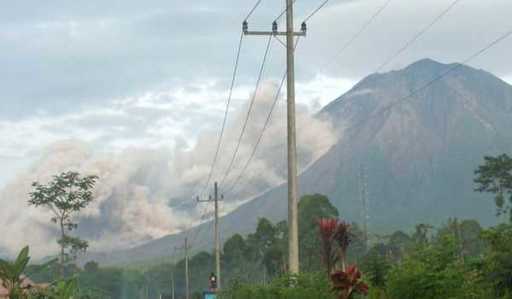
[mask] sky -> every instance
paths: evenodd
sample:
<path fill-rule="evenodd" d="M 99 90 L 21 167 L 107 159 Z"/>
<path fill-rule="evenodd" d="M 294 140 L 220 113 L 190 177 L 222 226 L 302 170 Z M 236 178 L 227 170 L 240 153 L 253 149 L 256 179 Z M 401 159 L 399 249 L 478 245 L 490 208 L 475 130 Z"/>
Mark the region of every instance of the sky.
<path fill-rule="evenodd" d="M 22 209 L 26 202 L 27 181 L 48 179 L 50 170 L 57 172 L 71 167 L 85 171 L 115 161 L 131 163 L 131 168 L 110 166 L 100 169 L 124 173 L 125 180 L 113 180 L 100 187 L 111 192 L 126 183 L 135 181 L 133 206 L 126 207 L 123 223 L 129 226 L 121 241 L 105 238 L 97 237 L 98 243 L 123 242 L 131 238 L 141 241 L 183 229 L 197 213 L 189 215 L 173 210 L 178 221 L 163 226 L 134 222 L 133 210 L 173 207 L 172 194 L 189 194 L 192 183 L 206 179 L 223 116 L 242 22 L 256 0 L 240 0 L 69 1 L 59 0 L 41 2 L 24 0 L 5 3 L 0 12 L 0 146 L 0 202 L 16 201 L 15 207 Z M 296 53 L 297 99 L 303 122 L 312 128 L 298 137 L 322 145 L 317 147 L 303 147 L 305 166 L 335 142 L 328 123 L 312 120 L 311 116 L 322 107 L 347 91 L 358 81 L 377 70 L 379 66 L 424 28 L 453 1 L 446 0 L 332 0 L 308 21 L 308 36 L 300 40 Z M 399 69 L 417 60 L 428 57 L 445 63 L 462 61 L 512 28 L 510 0 L 460 0 L 449 12 L 384 68 L 381 72 Z M 243 38 L 239 71 L 228 116 L 227 146 L 235 140 L 254 90 L 259 67 L 265 49 L 266 37 Z M 273 39 L 264 73 L 261 94 L 256 93 L 252 137 L 256 138 L 277 84 L 285 69 L 284 47 Z M 470 65 L 490 72 L 512 84 L 512 62 L 509 58 L 512 41 L 511 37 L 472 60 Z M 269 30 L 272 22 L 284 8 L 284 1 L 263 1 L 248 21 L 252 30 Z M 171 188 L 160 182 L 152 187 L 143 178 L 147 164 L 152 171 L 165 164 L 164 177 L 176 181 Z M 266 169 L 267 179 L 258 182 L 270 186 L 282 180 L 282 170 L 271 167 L 268 158 L 260 157 L 256 170 Z M 320 4 L 320 0 L 297 0 L 295 9 L 297 27 Z M 273 141 L 264 141 L 270 149 L 277 139 L 284 142 L 283 122 L 276 121 Z M 114 217 L 99 206 L 90 210 L 90 229 L 105 222 L 93 218 L 96 213 L 106 213 L 104 217 Z M 347 48 L 347 43 L 385 3 L 386 7 Z M 242 147 L 241 156 L 248 156 L 253 142 L 249 137 Z M 23 230 L 25 218 L 8 228 L 14 234 Z M 135 226 L 150 226 L 151 231 L 137 232 Z M 284 120 L 282 101 L 276 120 Z M 39 213 L 36 218 L 42 223 L 47 214 Z M 223 158 L 219 165 L 228 164 L 229 159 Z M 317 136 L 314 129 L 328 133 Z M 52 229 L 45 226 L 44 231 L 51 235 Z M 283 28 L 284 19 L 279 19 L 279 28 Z M 44 249 L 44 233 L 39 246 Z M 18 243 L 3 246 L 9 249 Z"/>

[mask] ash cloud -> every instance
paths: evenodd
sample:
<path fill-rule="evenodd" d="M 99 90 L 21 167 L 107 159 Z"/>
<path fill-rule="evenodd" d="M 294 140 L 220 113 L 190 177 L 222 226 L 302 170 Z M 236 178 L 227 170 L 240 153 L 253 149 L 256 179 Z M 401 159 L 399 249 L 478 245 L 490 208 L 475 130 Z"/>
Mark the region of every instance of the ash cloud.
<path fill-rule="evenodd" d="M 90 242 L 91 250 L 98 251 L 137 245 L 146 241 L 184 230 L 199 223 L 202 209 L 193 204 L 192 198 L 205 182 L 216 146 L 218 135 L 217 128 L 201 131 L 195 144 L 191 147 L 183 140 L 174 140 L 174 147 L 142 145 L 133 146 L 117 151 L 99 150 L 95 143 L 76 139 L 59 141 L 46 148 L 31 167 L 18 175 L 0 191 L 0 225 L 4 235 L 0 243 L 0 248 L 4 248 L 10 256 L 23 246 L 29 243 L 35 257 L 39 258 L 56 253 L 57 230 L 50 221 L 50 212 L 40 208 L 28 207 L 27 203 L 32 181 L 48 182 L 52 176 L 62 171 L 75 170 L 85 175 L 94 173 L 100 177 L 95 190 L 95 200 L 78 217 L 79 227 L 76 233 Z M 286 177 L 286 105 L 281 96 L 259 148 L 252 162 L 232 194 L 226 197 L 223 212 L 228 213 L 252 196 L 283 182 Z M 336 134 L 330 122 L 314 117 L 306 106 L 297 105 L 298 148 L 301 170 L 324 153 L 336 142 Z M 277 91 L 275 84 L 265 83 L 256 95 L 256 101 L 235 162 L 224 187 L 228 187 L 239 174 L 245 164 L 260 133 Z M 230 113 L 218 162 L 212 180 L 221 180 L 230 161 L 249 105 L 237 105 Z"/>

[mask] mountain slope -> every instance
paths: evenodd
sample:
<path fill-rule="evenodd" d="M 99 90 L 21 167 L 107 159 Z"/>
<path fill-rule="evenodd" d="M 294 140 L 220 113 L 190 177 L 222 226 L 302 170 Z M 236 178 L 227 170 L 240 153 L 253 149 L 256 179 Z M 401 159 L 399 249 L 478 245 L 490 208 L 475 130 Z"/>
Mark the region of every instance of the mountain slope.
<path fill-rule="evenodd" d="M 411 97 L 406 97 L 455 65 L 448 65 L 426 59 L 417 62 L 400 71 L 371 75 L 362 80 L 348 92 L 325 107 L 317 116 L 331 118 L 338 132 L 338 143 L 300 175 L 300 194 L 317 193 L 326 194 L 339 209 L 344 218 L 359 222 L 361 218 L 360 187 L 359 176 L 361 168 L 365 168 L 368 179 L 369 201 L 369 230 L 383 232 L 401 228 L 408 228 L 420 222 L 436 224 L 453 216 L 478 219 L 486 225 L 495 221 L 493 202 L 483 200 L 484 196 L 473 192 L 473 171 L 485 155 L 512 151 L 512 87 L 498 78 L 487 72 L 460 65 L 445 77 Z M 245 233 L 253 229 L 259 217 L 266 217 L 275 221 L 285 219 L 287 202 L 286 184 L 273 189 L 245 204 L 222 219 L 223 236 L 228 237 L 236 232 Z M 124 263 L 169 255 L 170 249 L 182 241 L 184 234 L 179 234 L 150 242 L 142 246 L 120 252 L 88 256 L 101 262 Z M 208 223 L 189 231 L 194 238 L 196 248 L 205 248 L 211 244 L 211 230 Z"/>

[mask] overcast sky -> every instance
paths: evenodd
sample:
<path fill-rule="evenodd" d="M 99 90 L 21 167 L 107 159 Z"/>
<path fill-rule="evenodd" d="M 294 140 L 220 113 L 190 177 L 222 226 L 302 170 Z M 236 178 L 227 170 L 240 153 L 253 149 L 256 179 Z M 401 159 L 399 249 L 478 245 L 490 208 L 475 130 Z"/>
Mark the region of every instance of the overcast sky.
<path fill-rule="evenodd" d="M 164 0 L 142 1 L 129 0 L 47 1 L 20 1 L 5 2 L 0 11 L 0 161 L 0 188 L 23 174 L 38 159 L 48 154 L 48 146 L 67 140 L 83 141 L 91 151 L 114 153 L 132 148 L 181 150 L 192 148 L 200 136 L 210 136 L 211 144 L 221 123 L 242 22 L 256 0 Z M 345 92 L 360 79 L 373 72 L 449 6 L 453 0 L 381 0 L 332 0 L 308 22 L 308 36 L 300 41 L 296 54 L 297 100 L 310 115 Z M 450 11 L 381 71 L 399 69 L 417 60 L 428 57 L 445 63 L 462 61 L 512 29 L 512 0 L 460 0 Z M 254 89 L 258 69 L 266 44 L 266 37 L 245 37 L 242 50 L 239 71 L 229 121 L 239 120 Z M 503 41 L 470 62 L 471 66 L 484 69 L 507 81 L 512 83 L 512 37 Z M 284 8 L 284 1 L 264 0 L 249 20 L 249 28 L 268 30 L 272 22 Z M 284 71 L 284 48 L 273 40 L 263 81 L 277 82 Z M 302 21 L 322 0 L 296 0 L 296 28 Z M 386 7 L 348 47 L 344 47 L 371 17 L 388 2 Z M 24 193 L 20 191 L 20 200 L 25 202 Z M 258 116 L 253 119 L 263 121 L 265 117 Z M 14 200 L 5 195 L 1 200 Z M 265 114 L 266 109 L 254 109 Z M 212 157 L 200 157 L 207 162 Z M 282 30 L 284 19 L 279 24 Z"/>
<path fill-rule="evenodd" d="M 47 144 L 64 139 L 76 138 L 97 144 L 100 150 L 116 150 L 131 146 L 174 146 L 177 139 L 191 145 L 200 131 L 219 128 L 242 20 L 255 1 L 226 0 L 164 1 L 93 1 L 11 1 L 5 4 L 0 12 L 0 81 L 2 87 L 0 91 L 0 160 L 3 166 L 0 172 L 0 186 L 29 164 Z M 430 22 L 452 2 L 447 0 L 393 0 L 363 33 L 340 54 L 341 48 L 387 0 L 333 0 L 308 22 L 308 37 L 301 41 L 297 53 L 298 100 L 315 110 L 341 94 L 363 77 L 372 72 Z M 502 34 L 512 29 L 512 2 L 508 0 L 462 0 L 445 16 L 383 70 L 400 68 L 420 58 L 428 57 L 444 62 L 461 61 Z M 247 100 L 254 84 L 266 41 L 264 37 L 247 37 L 244 41 L 241 57 L 240 72 L 233 106 L 235 110 Z M 473 66 L 487 70 L 508 81 L 512 82 L 512 63 L 508 56 L 512 47 L 512 39 L 504 41 L 471 62 Z M 283 1 L 264 1 L 248 21 L 252 29 L 266 29 L 283 8 Z M 284 70 L 284 50 L 278 42 L 273 42 L 264 80 L 276 80 Z M 320 1 L 298 0 L 296 6 L 297 24 L 318 5 Z"/>

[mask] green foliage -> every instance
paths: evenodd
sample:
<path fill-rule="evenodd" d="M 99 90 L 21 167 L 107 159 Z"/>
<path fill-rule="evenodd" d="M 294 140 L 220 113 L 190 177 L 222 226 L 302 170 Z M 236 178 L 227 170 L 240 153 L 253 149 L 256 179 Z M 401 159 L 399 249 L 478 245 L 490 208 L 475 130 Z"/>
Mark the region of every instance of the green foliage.
<path fill-rule="evenodd" d="M 412 237 L 401 231 L 397 231 L 390 235 L 389 239 L 389 243 L 385 247 L 385 254 L 395 262 L 399 262 L 403 256 L 405 256 L 414 246 L 414 241 Z"/>
<path fill-rule="evenodd" d="M 497 214 L 500 215 L 508 212 L 510 220 L 512 221 L 512 212 L 511 208 L 512 198 L 512 158 L 505 154 L 501 155 L 496 157 L 488 156 L 484 157 L 484 164 L 479 166 L 475 173 L 476 177 L 474 180 L 477 185 L 476 191 L 483 192 L 487 192 L 495 194 L 495 202 L 497 209 Z"/>
<path fill-rule="evenodd" d="M 318 235 L 317 223 L 319 219 L 328 218 L 338 218 L 339 216 L 338 210 L 332 205 L 326 196 L 318 194 L 303 196 L 299 202 L 299 230 L 300 254 L 301 266 L 303 271 L 320 271 L 322 268 L 321 245 L 321 241 Z"/>
<path fill-rule="evenodd" d="M 29 204 L 36 206 L 46 206 L 51 208 L 56 213 L 65 216 L 65 220 L 70 220 L 70 212 L 80 210 L 87 206 L 93 199 L 92 189 L 98 177 L 93 175 L 89 176 L 81 177 L 79 173 L 70 171 L 54 176 L 52 181 L 46 185 L 35 182 L 31 185 L 36 189 L 30 193 L 30 197 Z M 66 225 L 74 226 L 72 222 L 66 222 Z"/>
<path fill-rule="evenodd" d="M 66 261 L 70 261 L 75 260 L 78 256 L 79 254 L 84 253 L 85 253 L 88 247 L 88 242 L 79 238 L 66 235 L 65 234 L 62 238 L 57 241 L 57 242 L 60 246 L 66 250 L 70 253 L 65 253 L 65 259 Z"/>
<path fill-rule="evenodd" d="M 290 276 L 284 275 L 275 279 L 269 284 L 244 284 L 240 283 L 235 284 L 230 288 L 222 292 L 218 298 L 223 299 L 250 298 L 253 299 L 334 299 L 335 295 L 332 291 L 329 283 L 323 272 L 316 272 L 314 273 L 307 273 L 296 276 Z"/>
<path fill-rule="evenodd" d="M 75 259 L 79 253 L 85 252 L 88 246 L 87 242 L 78 238 L 69 236 L 67 232 L 77 228 L 78 224 L 73 221 L 74 214 L 87 206 L 93 199 L 93 189 L 98 177 L 94 175 L 81 177 L 79 173 L 70 171 L 54 176 L 52 181 L 45 185 L 35 181 L 31 186 L 35 189 L 30 194 L 29 204 L 37 207 L 41 206 L 49 209 L 53 214 L 51 221 L 59 225 L 61 236 L 57 242 L 60 246 L 61 250 L 60 255 L 60 268 L 61 276 L 63 276 L 65 271 L 65 264 Z"/>
<path fill-rule="evenodd" d="M 90 297 L 93 298 L 138 298 L 142 290 L 144 285 L 149 283 L 143 275 L 144 274 L 134 271 L 130 271 L 114 268 L 98 268 L 97 270 L 80 272 L 77 277 L 81 295 L 98 296 L 100 297 Z"/>
<path fill-rule="evenodd" d="M 390 299 L 404 299 L 465 298 L 493 298 L 489 284 L 485 283 L 482 272 L 474 264 L 466 262 L 460 255 L 460 242 L 455 235 L 446 233 L 446 226 L 438 234 L 433 240 L 426 243 L 420 238 L 415 246 L 405 258 L 399 263 L 394 265 L 387 276 L 386 292 Z"/>
<path fill-rule="evenodd" d="M 57 282 L 49 289 L 48 294 L 48 298 L 55 299 L 67 299 L 78 298 L 78 283 L 76 279 L 69 279 L 67 280 L 62 280 Z"/>
<path fill-rule="evenodd" d="M 93 261 L 88 261 L 84 266 L 84 271 L 87 272 L 91 273 L 95 273 L 99 271 L 99 264 L 97 262 Z"/>
<path fill-rule="evenodd" d="M 460 221 L 455 218 L 453 219 L 449 219 L 447 224 L 439 230 L 438 237 L 448 236 L 452 236 L 457 244 L 457 253 L 460 258 L 469 258 L 478 256 L 484 251 L 484 242 L 481 237 L 482 229 L 479 223 L 474 220 L 466 220 Z"/>
<path fill-rule="evenodd" d="M 26 288 L 23 284 L 24 280 L 22 275 L 26 268 L 30 259 L 29 254 L 29 247 L 25 246 L 20 252 L 14 262 L 10 262 L 5 260 L 0 259 L 0 279 L 3 285 L 9 291 L 11 298 L 22 298 Z"/>
<path fill-rule="evenodd" d="M 486 275 L 487 281 L 493 284 L 496 296 L 503 296 L 506 294 L 512 294 L 512 225 L 502 224 L 496 227 L 486 230 L 482 233 L 482 237 L 487 243 L 489 247 L 482 264 L 482 267 Z"/>
<path fill-rule="evenodd" d="M 369 252 L 364 258 L 361 264 L 362 270 L 366 278 L 371 285 L 373 287 L 381 289 L 385 288 L 388 273 L 391 267 L 391 263 L 386 256 L 386 249 L 384 244 L 379 244 L 372 248 Z"/>

